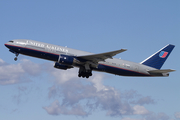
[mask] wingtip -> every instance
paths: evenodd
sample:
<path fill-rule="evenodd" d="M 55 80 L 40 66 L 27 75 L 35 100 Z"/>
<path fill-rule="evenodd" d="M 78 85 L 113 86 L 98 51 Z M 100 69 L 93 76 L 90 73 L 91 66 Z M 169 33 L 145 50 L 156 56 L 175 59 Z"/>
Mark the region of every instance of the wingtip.
<path fill-rule="evenodd" d="M 127 51 L 127 49 L 126 49 L 122 49 L 120 50 Z"/>

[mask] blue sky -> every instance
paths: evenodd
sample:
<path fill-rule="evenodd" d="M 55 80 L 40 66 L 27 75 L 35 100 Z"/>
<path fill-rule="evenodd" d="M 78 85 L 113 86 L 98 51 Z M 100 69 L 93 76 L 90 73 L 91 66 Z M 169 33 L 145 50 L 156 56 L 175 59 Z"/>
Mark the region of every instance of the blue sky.
<path fill-rule="evenodd" d="M 58 0 L 50 1 L 44 0 L 32 1 L 8 1 L 2 0 L 0 3 L 0 13 L 1 17 L 0 22 L 0 46 L 1 44 L 0 59 L 0 119 L 13 120 L 25 119 L 28 120 L 37 120 L 41 119 L 48 120 L 71 119 L 76 120 L 87 119 L 85 120 L 96 119 L 102 119 L 107 120 L 111 119 L 118 120 L 176 120 L 180 119 L 180 99 L 179 56 L 180 20 L 180 0 L 174 0 L 173 1 L 163 0 L 155 1 L 157 0 L 145 1 L 141 0 L 133 1 L 118 0 L 108 1 L 109 0 L 90 1 L 76 0 L 62 1 Z M 151 78 L 129 77 L 116 76 L 104 73 L 93 72 L 93 77 L 87 79 L 77 78 L 78 69 L 73 69 L 65 71 L 55 69 L 52 62 L 35 58 L 20 55 L 17 62 L 14 61 L 14 54 L 10 53 L 3 44 L 12 39 L 30 39 L 68 47 L 95 53 L 107 52 L 123 48 L 129 49 L 125 52 L 117 55 L 114 57 L 136 62 L 140 62 L 161 48 L 170 43 L 177 45 L 162 68 L 165 69 L 169 68 L 176 69 L 176 72 L 171 73 L 169 77 L 162 78 L 158 77 Z"/>

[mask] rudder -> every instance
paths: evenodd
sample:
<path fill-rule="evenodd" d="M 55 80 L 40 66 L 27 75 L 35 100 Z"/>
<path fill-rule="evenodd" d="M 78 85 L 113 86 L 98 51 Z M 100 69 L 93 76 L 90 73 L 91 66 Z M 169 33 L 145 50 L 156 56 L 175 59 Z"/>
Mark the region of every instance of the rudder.
<path fill-rule="evenodd" d="M 151 67 L 158 69 L 161 69 L 162 66 L 172 51 L 175 46 L 170 44 L 167 45 L 161 49 L 157 52 L 152 55 L 140 63 Z"/>

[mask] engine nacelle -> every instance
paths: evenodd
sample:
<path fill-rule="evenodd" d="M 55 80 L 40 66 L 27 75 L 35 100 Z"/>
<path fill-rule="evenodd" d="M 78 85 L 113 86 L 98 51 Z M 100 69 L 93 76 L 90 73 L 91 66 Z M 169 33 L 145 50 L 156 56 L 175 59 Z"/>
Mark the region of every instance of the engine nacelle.
<path fill-rule="evenodd" d="M 57 62 L 55 62 L 54 67 L 54 68 L 66 70 L 72 68 L 74 67 L 69 65 L 64 65 Z"/>
<path fill-rule="evenodd" d="M 74 57 L 66 55 L 60 55 L 58 61 L 58 63 L 66 65 L 72 65 L 74 60 Z"/>

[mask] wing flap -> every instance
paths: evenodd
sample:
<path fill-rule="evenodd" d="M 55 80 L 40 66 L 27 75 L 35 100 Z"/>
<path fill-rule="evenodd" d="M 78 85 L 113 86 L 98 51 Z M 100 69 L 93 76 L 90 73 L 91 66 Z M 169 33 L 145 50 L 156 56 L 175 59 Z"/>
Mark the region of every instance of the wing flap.
<path fill-rule="evenodd" d="M 161 70 L 155 70 L 147 71 L 150 73 L 166 73 L 176 71 L 172 69 L 163 69 Z"/>

